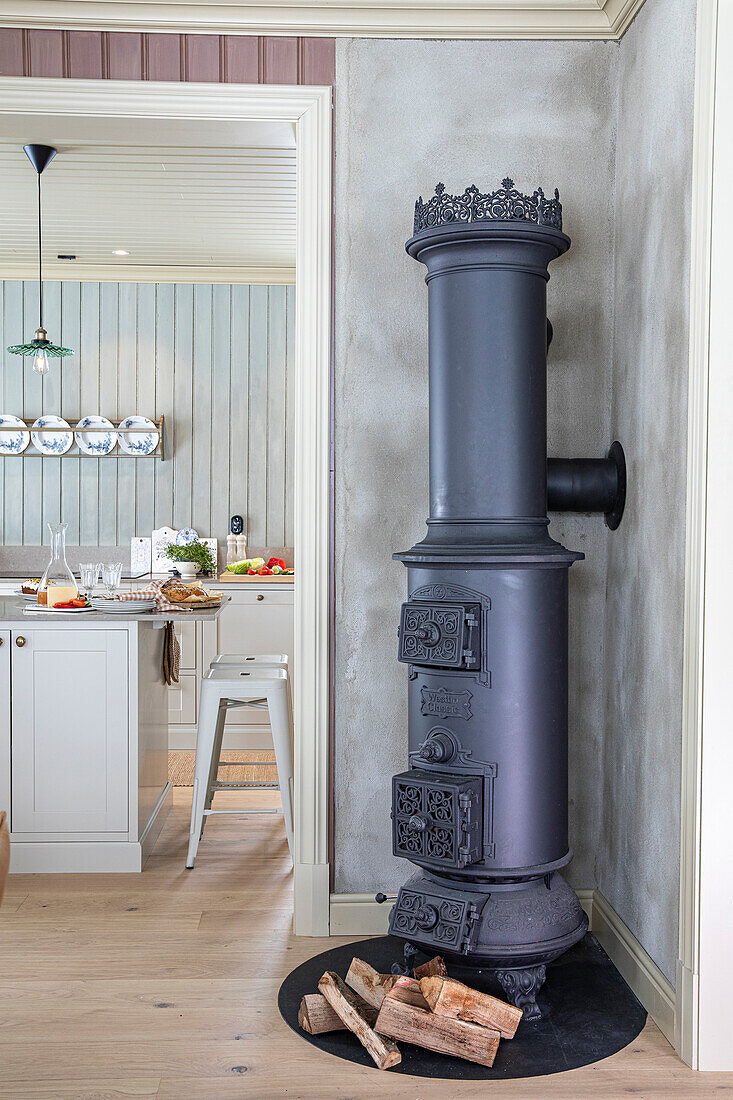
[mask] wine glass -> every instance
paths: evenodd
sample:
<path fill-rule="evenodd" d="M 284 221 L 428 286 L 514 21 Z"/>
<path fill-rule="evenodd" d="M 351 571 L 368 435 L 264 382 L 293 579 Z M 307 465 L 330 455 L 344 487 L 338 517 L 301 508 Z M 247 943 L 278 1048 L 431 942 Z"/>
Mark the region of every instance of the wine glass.
<path fill-rule="evenodd" d="M 87 598 L 91 598 L 95 587 L 98 584 L 101 565 L 97 563 L 82 563 L 79 565 L 80 579 L 80 585 L 82 592 Z"/>
<path fill-rule="evenodd" d="M 108 597 L 112 598 L 120 585 L 123 566 L 123 562 L 109 562 L 107 563 L 102 563 L 101 569 L 102 577 L 102 582 L 106 590 Z"/>

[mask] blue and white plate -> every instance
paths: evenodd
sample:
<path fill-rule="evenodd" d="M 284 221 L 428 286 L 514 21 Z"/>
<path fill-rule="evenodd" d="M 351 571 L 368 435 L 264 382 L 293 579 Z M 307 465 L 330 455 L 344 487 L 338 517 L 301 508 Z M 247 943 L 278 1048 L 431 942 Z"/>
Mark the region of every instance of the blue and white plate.
<path fill-rule="evenodd" d="M 31 439 L 37 450 L 46 455 L 60 455 L 66 453 L 71 447 L 73 443 L 73 434 L 68 423 L 58 415 L 45 415 L 38 418 L 31 427 Z M 61 430 L 52 432 L 47 431 L 41 432 L 33 431 L 37 428 L 57 428 Z"/>
<path fill-rule="evenodd" d="M 197 532 L 191 528 L 185 528 L 178 531 L 175 537 L 175 544 L 180 546 L 189 545 L 198 540 L 199 537 Z"/>
<path fill-rule="evenodd" d="M 98 415 L 84 416 L 76 426 L 74 437 L 80 451 L 88 455 L 107 455 L 113 450 L 117 443 L 117 434 L 114 430 L 112 423 L 107 419 Z M 96 431 L 90 432 L 83 430 L 89 428 L 108 428 L 107 432 Z"/>
<path fill-rule="evenodd" d="M 119 425 L 120 429 L 136 429 L 133 431 L 119 434 L 119 449 L 129 455 L 148 455 L 154 452 L 159 442 L 159 434 L 154 423 L 146 417 L 136 415 L 127 417 Z"/>
<path fill-rule="evenodd" d="M 4 431 L 0 432 L 0 455 L 10 455 L 22 453 L 30 443 L 30 435 L 23 420 L 13 414 L 0 414 L 0 426 L 21 428 L 18 432 Z"/>

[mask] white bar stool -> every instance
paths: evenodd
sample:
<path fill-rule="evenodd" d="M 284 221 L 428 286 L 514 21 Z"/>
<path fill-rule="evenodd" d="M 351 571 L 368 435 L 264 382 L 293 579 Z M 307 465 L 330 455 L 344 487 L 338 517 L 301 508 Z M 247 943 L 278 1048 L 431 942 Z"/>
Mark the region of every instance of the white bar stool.
<path fill-rule="evenodd" d="M 291 857 L 293 853 L 293 823 L 292 808 L 293 764 L 292 742 L 293 732 L 291 693 L 287 669 L 279 667 L 254 666 L 245 670 L 240 667 L 210 669 L 202 678 L 197 734 L 195 771 L 189 841 L 186 867 L 192 869 L 207 816 L 216 814 L 282 813 Z M 268 710 L 278 777 L 277 783 L 237 782 L 218 782 L 217 777 L 227 709 L 246 707 Z M 212 810 L 211 805 L 215 791 L 226 789 L 280 789 L 283 810 Z M 225 761 L 226 766 L 247 762 Z"/>

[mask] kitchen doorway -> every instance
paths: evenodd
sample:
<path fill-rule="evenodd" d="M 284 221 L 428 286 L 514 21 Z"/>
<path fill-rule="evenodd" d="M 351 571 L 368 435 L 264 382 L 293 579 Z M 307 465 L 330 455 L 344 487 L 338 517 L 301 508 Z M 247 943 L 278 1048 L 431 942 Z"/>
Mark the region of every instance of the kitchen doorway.
<path fill-rule="evenodd" d="M 195 141 L 196 132 L 207 132 L 207 145 L 215 133 L 224 151 L 234 148 L 252 124 L 293 127 L 296 155 L 296 258 L 295 325 L 293 533 L 297 554 L 297 580 L 294 597 L 294 663 L 295 759 L 294 802 L 294 931 L 301 935 L 327 935 L 329 930 L 328 801 L 329 721 L 329 599 L 331 256 L 331 87 L 141 83 L 121 81 L 0 78 L 0 118 L 22 118 L 31 139 L 62 142 L 64 132 L 86 119 L 92 128 L 106 125 L 117 133 L 127 130 L 134 145 L 134 134 L 163 123 L 182 145 Z"/>

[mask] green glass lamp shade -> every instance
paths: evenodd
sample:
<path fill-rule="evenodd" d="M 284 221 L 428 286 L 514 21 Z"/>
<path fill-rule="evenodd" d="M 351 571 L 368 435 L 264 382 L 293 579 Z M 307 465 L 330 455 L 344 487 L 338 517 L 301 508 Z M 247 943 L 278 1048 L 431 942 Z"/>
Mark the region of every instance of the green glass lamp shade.
<path fill-rule="evenodd" d="M 48 341 L 33 341 L 29 343 L 11 346 L 7 348 L 8 353 L 24 356 L 33 355 L 39 350 L 43 349 L 48 357 L 61 358 L 74 354 L 73 349 L 67 348 L 52 344 Z"/>

